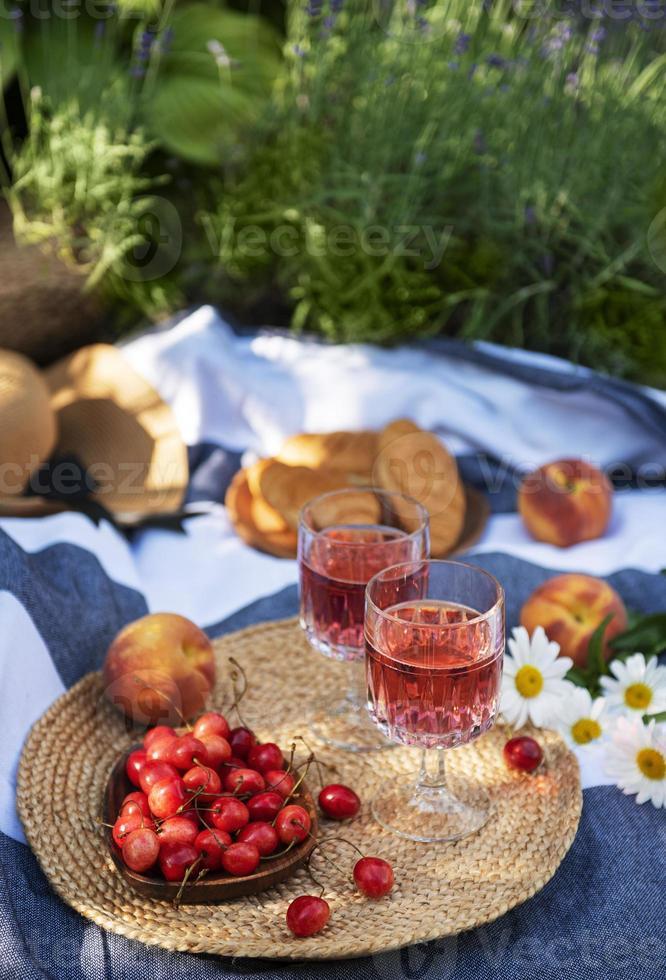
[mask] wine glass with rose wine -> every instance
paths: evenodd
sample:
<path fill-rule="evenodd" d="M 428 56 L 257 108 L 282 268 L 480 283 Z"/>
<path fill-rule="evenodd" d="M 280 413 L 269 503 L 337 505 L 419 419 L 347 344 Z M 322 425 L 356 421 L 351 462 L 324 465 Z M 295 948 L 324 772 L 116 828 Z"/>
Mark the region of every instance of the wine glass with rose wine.
<path fill-rule="evenodd" d="M 372 576 L 389 565 L 423 559 L 429 555 L 429 533 L 428 514 L 420 504 L 405 495 L 369 488 L 351 488 L 321 495 L 305 505 L 300 515 L 298 545 L 300 589 L 300 623 L 311 645 L 324 655 L 347 665 L 347 691 L 315 706 L 311 727 L 327 744 L 353 751 L 364 751 L 387 747 L 389 743 L 371 723 L 367 715 L 363 663 L 365 649 L 364 636 L 365 588 Z M 416 565 L 414 574 L 421 574 Z"/>
<path fill-rule="evenodd" d="M 370 715 L 381 732 L 394 742 L 423 749 L 419 774 L 410 781 L 391 780 L 373 800 L 373 815 L 384 827 L 408 839 L 431 842 L 456 840 L 480 829 L 488 818 L 488 800 L 480 786 L 458 779 L 454 793 L 447 783 L 444 751 L 470 742 L 491 728 L 498 712 L 504 647 L 504 593 L 496 578 L 478 567 L 457 562 L 431 560 L 405 563 L 382 570 L 370 580 L 367 588 L 365 624 L 367 692 Z"/>

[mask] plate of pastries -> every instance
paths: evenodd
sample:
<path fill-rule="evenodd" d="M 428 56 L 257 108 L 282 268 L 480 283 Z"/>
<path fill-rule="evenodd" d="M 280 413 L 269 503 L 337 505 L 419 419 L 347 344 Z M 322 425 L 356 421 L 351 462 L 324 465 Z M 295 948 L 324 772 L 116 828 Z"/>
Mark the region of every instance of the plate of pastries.
<path fill-rule="evenodd" d="M 249 545 L 277 557 L 296 558 L 299 516 L 302 507 L 313 498 L 333 490 L 357 487 L 372 487 L 404 493 L 419 501 L 430 514 L 431 556 L 441 558 L 461 552 L 472 546 L 482 534 L 489 515 L 489 505 L 483 494 L 462 482 L 455 459 L 435 435 L 418 427 L 408 419 L 393 421 L 380 431 L 369 430 L 298 434 L 288 438 L 274 457 L 261 459 L 237 472 L 227 491 L 225 502 L 232 522 L 239 536 Z M 345 514 L 345 523 L 372 523 L 371 514 Z M 368 507 L 368 494 L 358 494 L 359 506 Z"/>

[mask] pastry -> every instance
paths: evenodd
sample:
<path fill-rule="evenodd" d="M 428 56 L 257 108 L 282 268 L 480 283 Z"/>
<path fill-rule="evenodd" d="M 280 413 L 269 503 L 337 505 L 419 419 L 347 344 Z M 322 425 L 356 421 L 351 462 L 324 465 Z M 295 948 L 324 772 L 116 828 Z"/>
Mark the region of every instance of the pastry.
<path fill-rule="evenodd" d="M 345 431 L 337 431 L 323 434 L 309 433 L 294 435 L 284 442 L 277 457 L 281 461 L 290 465 L 300 465 L 312 468 L 344 473 L 349 481 L 356 484 L 369 484 L 378 445 L 378 435 L 375 431 L 362 430 L 357 432 Z"/>

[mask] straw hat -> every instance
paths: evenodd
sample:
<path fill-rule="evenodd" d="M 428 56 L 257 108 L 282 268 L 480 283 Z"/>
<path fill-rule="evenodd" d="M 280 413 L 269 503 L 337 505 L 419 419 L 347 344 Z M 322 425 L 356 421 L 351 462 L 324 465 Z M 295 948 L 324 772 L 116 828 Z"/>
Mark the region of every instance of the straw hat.
<path fill-rule="evenodd" d="M 0 513 L 31 514 L 75 506 L 84 499 L 100 504 L 116 517 L 130 521 L 146 515 L 173 512 L 181 506 L 188 480 L 187 452 L 170 408 L 150 385 L 132 369 L 119 350 L 109 345 L 97 344 L 80 349 L 40 374 L 29 361 L 9 351 L 0 351 Z M 14 474 L 10 486 L 2 472 Z"/>

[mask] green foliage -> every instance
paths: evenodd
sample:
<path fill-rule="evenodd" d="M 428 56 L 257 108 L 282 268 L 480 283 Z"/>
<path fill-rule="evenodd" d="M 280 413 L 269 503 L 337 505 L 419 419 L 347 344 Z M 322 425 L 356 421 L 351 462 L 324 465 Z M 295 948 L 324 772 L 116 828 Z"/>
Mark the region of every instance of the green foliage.
<path fill-rule="evenodd" d="M 176 9 L 165 21 L 164 31 L 171 31 L 173 36 L 145 96 L 144 116 L 151 131 L 164 147 L 187 160 L 203 164 L 216 165 L 232 156 L 236 142 L 253 126 L 264 109 L 280 64 L 278 41 L 272 29 L 257 18 L 220 9 L 200 2 Z"/>
<path fill-rule="evenodd" d="M 420 5 L 412 17 L 409 3 L 396 0 L 389 19 L 378 24 L 376 13 L 391 5 L 346 4 L 331 24 L 329 6 L 324 2 L 321 17 L 307 17 L 304 4 L 292 2 L 287 46 L 288 79 L 276 87 L 271 116 L 248 163 L 227 173 L 222 197 L 201 216 L 225 274 L 225 299 L 242 308 L 247 292 L 285 295 L 292 305 L 292 326 L 317 330 L 335 340 L 387 341 L 439 332 L 547 350 L 628 376 L 663 382 L 666 371 L 666 271 L 651 256 L 646 235 L 658 211 L 666 137 L 666 68 L 651 38 L 629 23 L 602 39 L 588 26 L 568 25 L 560 16 L 522 22 L 505 2 L 486 6 L 457 0 L 445 5 Z M 268 244 L 263 250 L 247 248 L 241 230 L 262 229 Z M 282 227 L 294 228 L 293 248 L 281 251 L 271 244 Z M 379 228 L 386 239 L 383 249 L 367 248 L 368 231 Z M 336 229 L 345 228 L 350 247 L 336 247 Z"/>

